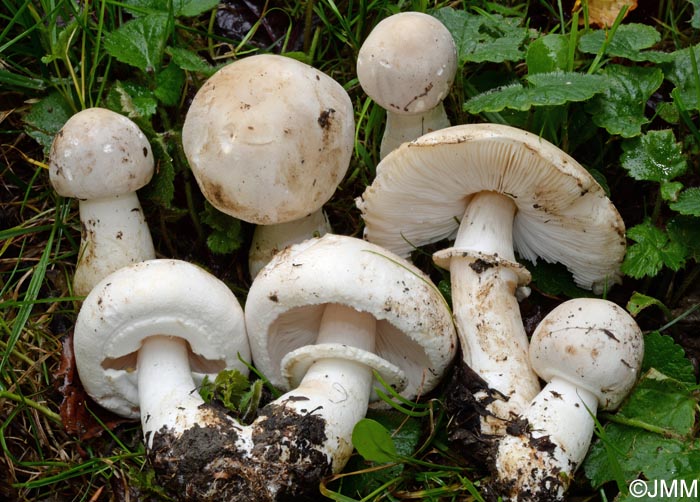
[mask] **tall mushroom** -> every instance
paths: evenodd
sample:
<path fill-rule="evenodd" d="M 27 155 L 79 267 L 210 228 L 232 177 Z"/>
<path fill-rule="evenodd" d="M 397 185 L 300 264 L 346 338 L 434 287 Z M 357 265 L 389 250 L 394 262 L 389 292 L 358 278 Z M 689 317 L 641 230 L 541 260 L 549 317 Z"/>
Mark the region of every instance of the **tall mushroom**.
<path fill-rule="evenodd" d="M 420 12 L 402 12 L 388 17 L 379 22 L 364 41 L 359 51 L 356 66 L 358 79 L 363 90 L 380 106 L 386 110 L 386 125 L 380 149 L 380 158 L 384 157 L 403 142 L 410 141 L 428 132 L 450 126 L 442 101 L 448 94 L 457 70 L 457 53 L 454 41 L 449 31 L 438 19 Z"/>
<path fill-rule="evenodd" d="M 252 244 L 251 248 L 257 255 L 251 259 L 253 271 L 261 267 L 254 261 L 260 256 L 270 256 L 289 241 L 300 241 L 310 237 L 316 229 L 290 223 L 320 212 L 323 204 L 329 200 L 347 171 L 354 143 L 354 114 L 349 96 L 340 84 L 319 70 L 288 57 L 267 54 L 247 57 L 229 64 L 210 77 L 197 93 L 188 111 L 183 128 L 183 146 L 195 177 L 203 194 L 215 208 L 234 217 L 259 225 L 289 224 L 280 229 L 279 236 L 272 228 Z M 315 219 L 325 220 L 322 214 Z M 329 230 L 321 227 L 321 234 Z"/>
<path fill-rule="evenodd" d="M 125 116 L 103 108 L 89 108 L 77 113 L 69 119 L 56 136 L 51 147 L 49 169 L 50 180 L 58 195 L 78 198 L 82 231 L 80 249 L 73 284 L 75 295 L 87 295 L 94 285 L 111 272 L 129 264 L 156 258 L 150 232 L 146 223 L 136 191 L 149 182 L 153 174 L 154 164 L 150 144 L 137 125 Z"/>
<path fill-rule="evenodd" d="M 506 500 L 526 502 L 563 500 L 574 473 L 585 457 L 593 435 L 594 419 L 597 409 L 612 410 L 618 407 L 636 382 L 642 362 L 644 351 L 643 335 L 634 320 L 622 307 L 605 300 L 584 298 L 567 301 L 559 305 L 543 319 L 533 334 L 530 352 L 533 368 L 548 383 L 519 418 L 518 432 L 512 432 L 500 440 L 495 462 L 494 485 L 498 494 Z"/>
<path fill-rule="evenodd" d="M 528 361 L 528 344 L 515 295 L 516 288 L 529 283 L 530 273 L 515 260 L 515 253 L 535 263 L 537 259 L 564 264 L 572 273 L 577 285 L 598 291 L 618 280 L 620 264 L 625 252 L 624 223 L 600 186 L 589 173 L 572 158 L 548 142 L 532 134 L 512 127 L 492 124 L 474 124 L 457 126 L 430 133 L 393 151 L 379 164 L 376 178 L 357 202 L 365 220 L 365 238 L 404 257 L 416 247 L 456 236 L 453 246 L 434 254 L 435 263 L 450 270 L 454 313 L 465 362 L 496 392 L 484 391 L 476 396 L 489 411 L 482 421 L 482 432 L 502 435 L 508 421 L 518 416 L 539 391 L 539 382 Z"/>
<path fill-rule="evenodd" d="M 255 423 L 268 429 L 255 440 L 254 449 L 265 448 L 270 452 L 267 461 L 276 463 L 277 474 L 267 481 L 279 493 L 295 494 L 288 485 L 304 474 L 305 483 L 317 483 L 321 476 L 342 470 L 352 450 L 351 436 L 354 425 L 365 415 L 369 401 L 375 398 L 372 369 L 409 399 L 434 388 L 452 359 L 456 348 L 456 337 L 449 310 L 439 292 L 424 274 L 407 262 L 379 247 L 355 238 L 329 234 L 294 246 L 278 254 L 258 275 L 252 285 L 245 306 L 254 365 L 277 386 L 291 390 L 262 411 L 263 418 Z M 315 459 L 303 472 L 296 460 L 300 452 Z"/>

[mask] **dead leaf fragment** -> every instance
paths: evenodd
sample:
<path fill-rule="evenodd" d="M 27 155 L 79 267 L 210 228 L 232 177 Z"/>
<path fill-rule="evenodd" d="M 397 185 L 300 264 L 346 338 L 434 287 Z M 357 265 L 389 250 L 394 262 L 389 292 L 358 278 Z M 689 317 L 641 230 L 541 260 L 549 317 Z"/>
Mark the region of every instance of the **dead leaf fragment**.
<path fill-rule="evenodd" d="M 606 27 L 610 27 L 613 23 L 624 6 L 629 6 L 626 15 L 637 7 L 637 0 L 588 0 L 588 13 L 589 23 L 591 26 Z M 581 0 L 576 0 L 572 11 L 582 10 Z"/>

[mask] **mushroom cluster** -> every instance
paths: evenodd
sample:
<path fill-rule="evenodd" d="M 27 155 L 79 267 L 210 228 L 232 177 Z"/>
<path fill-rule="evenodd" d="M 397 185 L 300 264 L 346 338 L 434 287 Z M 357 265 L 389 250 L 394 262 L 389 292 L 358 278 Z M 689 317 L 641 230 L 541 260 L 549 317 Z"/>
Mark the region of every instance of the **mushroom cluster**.
<path fill-rule="evenodd" d="M 353 150 L 354 123 L 351 99 L 340 84 L 317 69 L 287 57 L 264 54 L 242 58 L 218 70 L 196 93 L 183 125 L 183 149 L 204 197 L 219 211 L 257 225 L 248 258 L 252 282 L 243 308 L 226 284 L 196 265 L 173 259 L 156 259 L 135 190 L 147 183 L 154 169 L 150 146 L 133 121 L 98 107 L 74 115 L 56 137 L 51 153 L 51 180 L 59 194 L 79 198 L 83 237 L 75 281 L 76 293 L 86 295 L 74 329 L 75 358 L 83 386 L 100 405 L 124 417 L 140 418 L 148 456 L 163 486 L 176 498 L 186 500 L 285 500 L 310 492 L 326 476 L 343 470 L 353 450 L 352 431 L 371 406 L 388 405 L 377 397 L 380 381 L 407 400 L 432 392 L 450 366 L 459 347 L 464 361 L 485 385 L 475 395 L 481 415 L 479 433 L 495 440 L 495 471 L 488 489 L 505 500 L 561 500 L 590 443 L 596 409 L 616 409 L 637 380 L 643 352 L 642 334 L 630 316 L 612 302 L 595 299 L 566 301 L 547 316 L 528 341 L 517 304 L 531 280 L 530 272 L 517 259 L 563 263 L 579 286 L 601 292 L 620 279 L 619 267 L 625 252 L 625 225 L 601 186 L 570 156 L 536 135 L 508 126 L 489 124 L 450 125 L 442 103 L 453 81 L 457 65 L 455 45 L 448 30 L 432 16 L 409 11 L 380 21 L 359 50 L 356 73 L 363 90 L 388 113 L 376 179 L 356 201 L 364 222 L 364 240 L 332 233 L 322 208 L 345 175 Z M 196 390 L 203 380 L 231 368 L 247 375 L 249 362 L 285 394 L 262 407 L 251 424 L 241 424 L 216 404 L 205 402 Z M 450 271 L 453 312 L 429 277 L 406 259 L 416 247 L 455 240 L 432 257 L 436 265 Z"/>

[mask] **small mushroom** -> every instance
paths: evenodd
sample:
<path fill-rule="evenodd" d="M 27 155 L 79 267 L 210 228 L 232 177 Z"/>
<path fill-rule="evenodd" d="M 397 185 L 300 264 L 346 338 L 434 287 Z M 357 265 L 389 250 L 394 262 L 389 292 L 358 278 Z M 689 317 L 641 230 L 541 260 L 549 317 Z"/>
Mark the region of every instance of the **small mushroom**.
<path fill-rule="evenodd" d="M 319 239 L 311 239 L 280 252 L 258 275 L 250 289 L 245 308 L 253 359 L 257 368 L 276 386 L 291 390 L 262 411 L 258 424 L 270 431 L 255 441 L 254 449 L 262 448 L 272 450 L 276 473 L 268 482 L 278 493 L 289 492 L 296 479 L 304 473 L 304 483 L 316 487 L 321 476 L 342 470 L 352 451 L 351 435 L 354 425 L 365 415 L 369 401 L 375 399 L 372 369 L 404 396 L 410 399 L 433 389 L 452 360 L 456 347 L 456 337 L 449 310 L 439 292 L 426 276 L 415 267 L 378 246 L 350 237 L 329 234 Z"/>
<path fill-rule="evenodd" d="M 453 246 L 433 254 L 437 265 L 450 270 L 454 313 L 465 362 L 492 388 L 476 395 L 488 411 L 482 422 L 482 432 L 502 435 L 508 421 L 518 416 L 539 391 L 539 382 L 528 361 L 528 340 L 523 327 L 515 291 L 529 283 L 531 274 L 515 260 L 515 252 L 534 263 L 539 257 L 545 261 L 564 263 L 580 286 L 597 290 L 616 281 L 626 245 L 624 223 L 601 187 L 587 171 L 572 158 L 548 142 L 532 134 L 512 127 L 492 124 L 471 124 L 451 127 L 425 135 L 396 149 L 378 165 L 376 178 L 357 202 L 365 222 L 365 238 L 402 256 L 407 256 L 415 247 L 457 236 Z"/>
<path fill-rule="evenodd" d="M 197 93 L 188 111 L 183 128 L 183 147 L 201 191 L 215 208 L 229 215 L 257 225 L 274 225 L 304 218 L 321 210 L 322 205 L 329 200 L 348 169 L 354 143 L 354 114 L 350 97 L 340 84 L 319 70 L 291 58 L 277 55 L 265 54 L 243 58 L 224 67 L 210 77 Z M 287 225 L 277 237 L 275 228 L 267 230 L 262 243 L 253 242 L 251 249 L 263 249 L 264 254 L 270 254 L 269 249 L 280 249 L 284 242 L 291 240 L 290 229 L 308 231 L 304 226 Z M 313 234 L 301 234 L 292 239 L 297 242 L 309 238 Z M 309 219 L 323 219 L 323 214 Z"/>
<path fill-rule="evenodd" d="M 50 181 L 59 195 L 78 198 L 81 226 L 81 244 L 73 284 L 75 295 L 87 295 L 94 285 L 111 272 L 133 263 L 156 258 L 151 236 L 135 191 L 150 182 L 154 169 L 154 161 L 149 142 L 137 125 L 125 116 L 103 108 L 89 108 L 77 113 L 70 118 L 55 137 L 51 148 L 49 168 Z"/>
<path fill-rule="evenodd" d="M 380 157 L 383 158 L 402 143 L 412 140 L 428 132 L 450 126 L 442 101 L 448 94 L 456 73 L 457 65 L 457 55 L 455 43 L 448 29 L 436 18 L 420 12 L 402 12 L 388 17 L 379 22 L 366 39 L 359 50 L 356 67 L 358 79 L 363 90 L 380 106 L 386 110 L 386 126 L 380 149 Z"/>
<path fill-rule="evenodd" d="M 505 436 L 500 440 L 495 463 L 495 488 L 504 500 L 522 501 L 562 501 L 574 474 L 585 457 L 593 435 L 596 409 L 615 410 L 631 390 L 638 377 L 644 353 L 644 345 L 642 333 L 632 317 L 621 307 L 606 300 L 583 298 L 563 302 L 543 319 L 533 334 L 530 351 L 533 368 L 548 383 L 519 418 L 519 431 Z"/>

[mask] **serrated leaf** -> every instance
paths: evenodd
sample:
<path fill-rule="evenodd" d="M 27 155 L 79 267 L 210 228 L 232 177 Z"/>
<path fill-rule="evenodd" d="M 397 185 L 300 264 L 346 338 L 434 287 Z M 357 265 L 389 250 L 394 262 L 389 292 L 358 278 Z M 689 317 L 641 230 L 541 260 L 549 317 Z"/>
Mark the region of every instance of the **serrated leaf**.
<path fill-rule="evenodd" d="M 364 418 L 355 425 L 352 435 L 352 442 L 357 451 L 366 460 L 379 463 L 390 463 L 397 460 L 397 454 L 396 449 L 389 432 L 385 427 L 375 420 Z"/>
<path fill-rule="evenodd" d="M 700 217 L 700 187 L 692 187 L 686 189 L 679 193 L 676 201 L 669 204 L 669 207 L 673 210 L 683 215 L 686 215 Z"/>
<path fill-rule="evenodd" d="M 529 75 L 528 80 L 531 85 L 527 88 L 519 84 L 514 84 L 487 92 L 473 97 L 463 104 L 464 111 L 475 114 L 485 112 L 498 112 L 507 108 L 524 111 L 537 106 L 556 106 L 571 102 L 584 101 L 603 91 L 607 87 L 607 82 L 603 77 L 572 72 L 555 72 Z"/>
<path fill-rule="evenodd" d="M 211 65 L 195 53 L 183 48 L 173 47 L 168 47 L 166 51 L 172 58 L 172 62 L 182 69 L 188 71 L 192 71 L 204 74 L 207 77 L 212 75 L 216 72 L 217 68 Z"/>
<path fill-rule="evenodd" d="M 700 218 L 689 216 L 676 216 L 667 222 L 666 229 L 669 236 L 674 242 L 682 243 L 686 251 L 687 257 L 693 259 L 700 264 Z"/>
<path fill-rule="evenodd" d="M 142 189 L 143 196 L 152 202 L 165 208 L 172 209 L 172 202 L 174 198 L 174 191 L 175 169 L 172 158 L 168 149 L 168 145 L 172 143 L 169 133 L 162 133 L 150 138 L 149 137 L 158 168 L 153 177 L 147 186 Z"/>
<path fill-rule="evenodd" d="M 243 242 L 241 223 L 239 220 L 217 210 L 207 202 L 205 208 L 200 214 L 201 219 L 203 223 L 210 227 L 212 231 L 207 239 L 207 244 L 211 251 L 218 254 L 228 254 L 238 249 Z"/>
<path fill-rule="evenodd" d="M 695 407 L 697 403 L 691 391 L 685 383 L 675 380 L 652 368 L 641 379 L 632 393 L 618 412 L 617 416 L 633 422 L 635 426 L 652 430 L 663 430 L 665 435 L 676 435 L 680 437 L 687 437 L 692 433 L 695 421 Z"/>
<path fill-rule="evenodd" d="M 443 7 L 433 15 L 445 25 L 455 41 L 457 48 L 460 64 L 467 62 L 493 62 L 516 61 L 522 60 L 525 54 L 522 47 L 529 34 L 528 28 L 522 26 L 524 19 L 515 17 L 505 17 L 498 14 L 482 15 L 472 14 L 463 10 L 456 10 L 449 7 Z"/>
<path fill-rule="evenodd" d="M 645 335 L 645 352 L 641 370 L 645 372 L 653 368 L 673 379 L 688 385 L 695 385 L 696 382 L 693 365 L 687 357 L 683 348 L 679 345 L 669 336 L 662 335 L 657 330 Z"/>
<path fill-rule="evenodd" d="M 185 73 L 175 64 L 170 64 L 162 71 L 157 74 L 156 79 L 156 87 L 154 91 L 155 96 L 166 106 L 174 106 L 179 103 L 182 90 L 185 80 Z"/>
<path fill-rule="evenodd" d="M 646 430 L 619 424 L 611 423 L 605 427 L 607 439 L 612 445 L 628 482 L 642 475 L 649 480 L 697 479 L 700 474 L 700 446 L 697 441 L 683 441 L 666 437 Z M 594 442 L 584 464 L 584 471 L 594 487 L 598 488 L 607 482 L 612 481 L 610 466 L 604 446 L 600 440 Z M 679 500 L 697 502 L 694 498 L 678 499 Z"/>
<path fill-rule="evenodd" d="M 662 182 L 671 180 L 685 173 L 687 169 L 687 162 L 680 144 L 676 142 L 675 136 L 672 130 L 662 130 L 658 131 L 651 131 L 639 137 L 628 140 L 622 143 L 621 166 L 626 169 L 631 177 L 638 180 Z"/>
<path fill-rule="evenodd" d="M 659 68 L 631 67 L 616 65 L 608 65 L 604 71 L 604 75 L 608 80 L 608 87 L 600 94 L 594 97 L 586 106 L 586 111 L 592 115 L 593 122 L 598 126 L 606 129 L 610 134 L 630 138 L 641 134 L 641 126 L 650 122 L 644 115 L 647 100 L 663 83 L 663 74 Z"/>
<path fill-rule="evenodd" d="M 678 197 L 681 191 L 684 187 L 683 183 L 679 182 L 669 181 L 663 181 L 660 186 L 660 193 L 664 201 L 669 202 L 674 202 L 678 200 Z"/>
<path fill-rule="evenodd" d="M 648 220 L 627 230 L 627 237 L 636 243 L 627 248 L 627 252 L 620 269 L 624 274 L 637 279 L 646 276 L 654 276 L 665 266 L 675 271 L 679 270 L 685 263 L 686 251 L 682 244 L 670 240 L 666 232 L 655 226 Z"/>
<path fill-rule="evenodd" d="M 247 377 L 237 370 L 233 369 L 220 371 L 213 382 L 206 378 L 200 387 L 199 392 L 203 399 L 208 402 L 214 399 L 219 400 L 226 408 L 236 411 L 240 411 L 239 406 L 243 398 L 249 391 L 250 383 Z"/>
<path fill-rule="evenodd" d="M 119 61 L 128 64 L 148 73 L 154 72 L 159 68 L 168 35 L 168 28 L 170 24 L 170 17 L 166 14 L 154 13 L 131 20 L 120 26 L 117 30 L 106 35 L 104 43 L 106 51 Z"/>
<path fill-rule="evenodd" d="M 32 105 L 30 110 L 24 118 L 25 125 L 25 129 L 28 135 L 36 140 L 43 148 L 45 153 L 49 153 L 54 137 L 74 112 L 61 94 L 54 92 Z"/>
<path fill-rule="evenodd" d="M 612 57 L 619 57 L 639 62 L 644 61 L 659 62 L 671 60 L 672 56 L 668 53 L 653 51 L 645 51 L 660 41 L 661 37 L 658 31 L 650 25 L 634 23 L 619 25 L 608 44 L 605 54 Z M 581 52 L 591 54 L 599 54 L 611 33 L 607 30 L 593 30 L 580 36 L 578 47 Z"/>
<path fill-rule="evenodd" d="M 558 71 L 563 71 L 567 68 L 569 55 L 569 37 L 561 34 L 547 34 L 536 39 L 528 47 L 526 55 L 526 62 L 528 70 L 528 74 L 543 73 L 548 73 Z"/>

